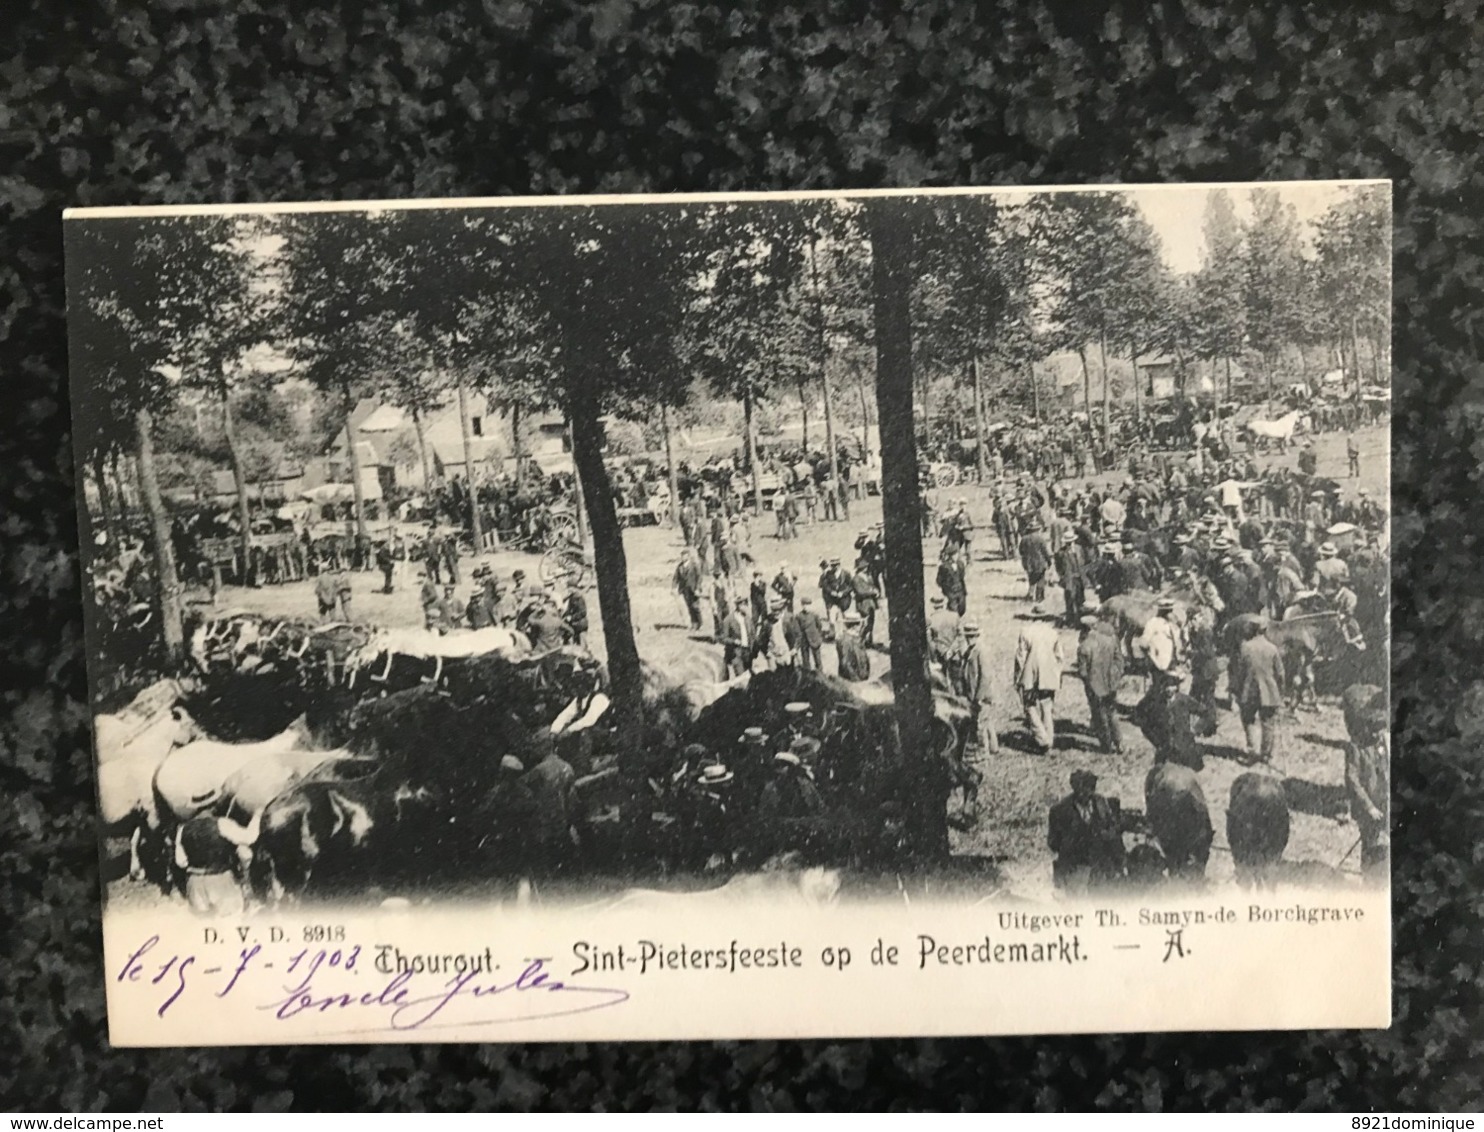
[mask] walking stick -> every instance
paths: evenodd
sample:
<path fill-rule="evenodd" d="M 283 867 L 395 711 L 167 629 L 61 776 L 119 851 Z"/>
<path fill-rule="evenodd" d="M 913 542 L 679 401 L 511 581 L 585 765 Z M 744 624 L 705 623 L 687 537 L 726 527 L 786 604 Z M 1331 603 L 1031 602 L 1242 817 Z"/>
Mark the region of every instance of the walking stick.
<path fill-rule="evenodd" d="M 1344 864 L 1361 844 L 1364 838 L 1358 836 L 1355 842 L 1339 861 L 1335 867 L 1337 871 L 1342 871 Z"/>

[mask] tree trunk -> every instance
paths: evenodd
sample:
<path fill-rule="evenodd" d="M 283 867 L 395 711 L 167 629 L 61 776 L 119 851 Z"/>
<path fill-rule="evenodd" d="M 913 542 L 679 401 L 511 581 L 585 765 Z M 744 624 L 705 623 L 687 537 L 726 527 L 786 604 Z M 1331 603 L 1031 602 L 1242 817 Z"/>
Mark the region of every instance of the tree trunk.
<path fill-rule="evenodd" d="M 602 620 L 611 694 L 619 736 L 617 750 L 633 757 L 642 752 L 642 670 L 632 622 L 625 550 L 609 478 L 602 456 L 603 431 L 596 403 L 590 396 L 574 395 L 569 404 L 573 462 L 586 498 L 593 501 L 589 511 L 600 615 Z"/>
<path fill-rule="evenodd" d="M 1355 393 L 1355 404 L 1359 406 L 1363 405 L 1361 364 L 1356 316 L 1352 314 L 1349 323 L 1349 332 L 1351 351 L 1354 367 Z"/>
<path fill-rule="evenodd" d="M 416 436 L 423 475 L 423 487 L 425 491 L 430 490 L 433 483 L 433 469 L 425 434 L 424 424 L 419 410 L 414 406 L 410 413 Z"/>
<path fill-rule="evenodd" d="M 980 362 L 977 355 L 971 358 L 970 364 L 974 412 L 976 447 L 976 469 L 977 481 L 982 484 L 988 480 L 987 441 L 983 385 Z"/>
<path fill-rule="evenodd" d="M 99 505 L 99 516 L 105 535 L 109 556 L 116 556 L 120 547 L 117 530 L 114 522 L 112 494 L 107 479 L 105 460 L 101 450 L 96 450 L 91 457 L 91 469 L 97 486 Z"/>
<path fill-rule="evenodd" d="M 354 501 L 354 514 L 358 544 L 367 541 L 367 534 L 365 520 L 365 504 L 359 457 L 352 421 L 354 405 L 349 384 L 344 382 L 341 386 L 348 454 Z"/>
<path fill-rule="evenodd" d="M 929 679 L 917 453 L 915 442 L 912 333 L 910 313 L 913 243 L 907 213 L 897 201 L 873 199 L 865 205 L 873 250 L 872 272 L 877 365 L 876 398 L 882 443 L 882 495 L 890 642 L 896 719 L 902 752 L 912 769 L 909 779 L 917 786 L 908 802 L 908 826 L 915 851 L 924 858 L 946 859 L 949 854 L 946 804 L 950 786 L 945 768 L 936 761 L 932 740 L 934 709 Z"/>
<path fill-rule="evenodd" d="M 800 379 L 798 383 L 798 390 L 801 406 L 801 416 L 802 422 L 801 445 L 804 452 L 808 453 L 808 411 L 807 392 L 804 380 Z"/>
<path fill-rule="evenodd" d="M 679 529 L 680 500 L 678 476 L 672 450 L 672 441 L 669 420 L 668 407 L 661 402 L 661 423 L 667 469 L 667 474 L 670 497 L 669 509 L 671 525 Z"/>
<path fill-rule="evenodd" d="M 869 441 L 871 423 L 864 371 L 863 367 L 857 374 L 857 389 L 860 397 L 862 416 L 862 449 L 868 461 L 871 456 Z"/>
<path fill-rule="evenodd" d="M 522 432 L 521 405 L 513 403 L 510 409 L 511 449 L 515 464 L 517 484 L 523 471 L 524 451 Z"/>
<path fill-rule="evenodd" d="M 1295 344 L 1298 352 L 1300 367 L 1300 375 L 1302 380 L 1307 384 L 1308 378 L 1308 362 L 1307 355 L 1302 340 L 1298 340 Z"/>
<path fill-rule="evenodd" d="M 574 476 L 574 514 L 579 544 L 586 548 L 588 538 L 588 522 L 581 477 Z M 570 417 L 568 423 L 568 445 L 574 456 L 574 471 L 575 467 L 576 440 Z M 603 428 L 600 420 L 599 425 L 599 451 L 601 455 L 603 445 Z M 611 487 L 609 493 L 611 498 Z"/>
<path fill-rule="evenodd" d="M 484 551 L 482 518 L 479 505 L 471 423 L 468 408 L 466 387 L 461 381 L 458 387 L 458 401 L 470 521 L 470 529 L 476 557 Z"/>
<path fill-rule="evenodd" d="M 1142 411 L 1143 381 L 1139 373 L 1139 353 L 1136 349 L 1131 354 L 1131 360 L 1135 398 L 1135 426 L 1142 425 Z"/>
<path fill-rule="evenodd" d="M 753 415 L 753 398 L 750 391 L 743 395 L 745 434 L 745 445 L 755 510 L 760 517 L 763 512 L 763 508 L 755 429 Z"/>
<path fill-rule="evenodd" d="M 1085 345 L 1077 347 L 1082 370 L 1084 389 L 1084 410 L 1087 417 L 1087 425 L 1090 430 L 1093 424 L 1093 413 L 1091 399 L 1090 373 L 1087 361 Z"/>
<path fill-rule="evenodd" d="M 224 435 L 229 454 L 238 506 L 238 519 L 240 527 L 239 545 L 242 567 L 239 580 L 241 584 L 248 585 L 252 576 L 251 546 L 252 542 L 250 506 L 247 480 L 236 438 L 234 417 L 230 405 L 230 391 L 223 377 L 219 375 Z"/>
<path fill-rule="evenodd" d="M 930 405 L 930 376 L 924 372 L 921 383 L 921 389 L 923 409 L 923 422 L 922 443 L 926 449 L 931 450 L 932 446 L 933 428 Z M 880 376 L 878 371 L 878 390 L 879 388 Z M 879 414 L 879 396 L 878 398 L 878 416 Z M 883 448 L 885 443 L 883 439 Z"/>
<path fill-rule="evenodd" d="M 127 463 L 126 459 L 122 460 L 117 448 L 110 455 L 109 463 L 116 492 L 117 522 L 120 534 L 128 533 L 131 501 L 125 474 L 121 469 L 121 463 Z"/>
<path fill-rule="evenodd" d="M 1109 445 L 1111 433 L 1111 382 L 1107 364 L 1106 343 L 1106 329 L 1100 329 L 1099 339 L 1100 359 L 1100 369 L 1103 386 L 1103 402 L 1102 425 L 1103 442 L 1105 447 Z"/>
<path fill-rule="evenodd" d="M 828 367 L 829 352 L 827 327 L 823 301 L 822 288 L 817 266 L 815 242 L 811 237 L 809 252 L 812 287 L 815 309 L 819 359 L 819 366 L 830 473 L 834 490 L 838 493 L 841 484 L 838 460 L 838 447 L 834 430 L 832 399 L 829 382 Z"/>
<path fill-rule="evenodd" d="M 139 477 L 143 504 L 150 522 L 157 590 L 158 611 L 161 621 L 162 640 L 168 664 L 173 667 L 183 659 L 184 646 L 181 592 L 174 559 L 170 523 L 160 494 L 154 460 L 151 413 L 141 408 L 135 415 L 135 424 Z"/>
<path fill-rule="evenodd" d="M 1034 361 L 1027 362 L 1029 376 L 1033 397 L 1034 420 L 1039 424 L 1041 420 L 1041 410 L 1039 396 L 1039 382 Z"/>
<path fill-rule="evenodd" d="M 1225 357 L 1225 376 L 1226 394 L 1225 401 L 1231 402 L 1233 395 L 1233 387 L 1232 364 L 1230 356 Z"/>
<path fill-rule="evenodd" d="M 1273 368 L 1265 352 L 1260 352 L 1259 357 L 1264 373 L 1266 400 L 1266 415 L 1271 420 L 1273 415 Z"/>

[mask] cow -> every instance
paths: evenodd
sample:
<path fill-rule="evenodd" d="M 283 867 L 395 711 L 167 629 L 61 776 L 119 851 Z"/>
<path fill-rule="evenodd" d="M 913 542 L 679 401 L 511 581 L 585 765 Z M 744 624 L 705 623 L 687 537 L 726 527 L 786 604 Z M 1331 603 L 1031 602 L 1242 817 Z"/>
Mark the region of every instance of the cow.
<path fill-rule="evenodd" d="M 183 822 L 220 802 L 227 796 L 227 783 L 253 764 L 278 760 L 285 775 L 300 768 L 305 760 L 286 758 L 295 752 L 302 753 L 312 745 L 306 721 L 301 717 L 286 730 L 270 739 L 253 743 L 227 743 L 209 739 L 198 739 L 171 752 L 163 759 L 154 773 L 153 784 L 155 795 L 163 806 L 161 816 L 168 814 Z"/>
<path fill-rule="evenodd" d="M 1226 830 L 1239 884 L 1260 889 L 1276 889 L 1275 867 L 1281 860 L 1290 835 L 1290 816 L 1287 799 L 1281 780 L 1269 774 L 1247 771 L 1232 783 L 1226 818 Z"/>
<path fill-rule="evenodd" d="M 1204 876 L 1214 833 L 1205 796 L 1195 772 L 1180 764 L 1166 762 L 1155 765 L 1145 777 L 1145 810 L 1150 829 L 1159 843 L 1172 879 L 1197 879 Z"/>
<path fill-rule="evenodd" d="M 490 627 L 441 635 L 428 629 L 410 628 L 379 631 L 346 660 L 347 681 L 353 686 L 362 671 L 367 669 L 370 681 L 385 684 L 397 657 L 433 662 L 433 671 L 429 681 L 435 683 L 442 678 L 445 661 L 498 654 L 513 658 L 529 653 L 529 643 L 523 634 L 501 626 Z"/>
<path fill-rule="evenodd" d="M 449 674 L 461 682 L 447 690 L 426 684 L 355 704 L 345 728 L 346 755 L 336 752 L 277 795 L 264 808 L 250 875 L 255 892 L 274 901 L 344 891 L 426 890 L 429 885 L 515 878 L 522 856 L 519 791 L 499 776 L 502 758 L 510 755 L 530 767 L 553 740 L 549 728 L 572 702 L 565 681 L 596 671 L 592 657 L 553 654 L 519 663 L 496 656 L 474 658 Z"/>
<path fill-rule="evenodd" d="M 162 879 L 168 855 L 161 814 L 153 784 L 158 768 L 175 749 L 203 735 L 190 714 L 176 705 L 148 721 L 128 713 L 96 716 L 95 729 L 98 758 L 98 792 L 102 833 L 105 842 L 128 839 L 127 872 L 135 880 Z M 109 867 L 120 864 L 124 854 L 109 854 Z"/>

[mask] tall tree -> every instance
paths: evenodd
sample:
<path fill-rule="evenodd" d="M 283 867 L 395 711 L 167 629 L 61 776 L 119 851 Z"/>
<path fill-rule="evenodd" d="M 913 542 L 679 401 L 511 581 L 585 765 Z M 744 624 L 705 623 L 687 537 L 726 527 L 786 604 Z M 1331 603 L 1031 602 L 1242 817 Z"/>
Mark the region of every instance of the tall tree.
<path fill-rule="evenodd" d="M 1248 341 L 1260 360 L 1270 412 L 1273 399 L 1274 379 L 1283 347 L 1295 340 L 1301 330 L 1303 259 L 1295 208 L 1272 189 L 1253 189 L 1251 195 L 1253 214 L 1247 241 L 1245 305 Z"/>
<path fill-rule="evenodd" d="M 1087 192 L 1035 193 L 1026 204 L 1026 221 L 1034 268 L 1054 336 L 1080 352 L 1090 416 L 1091 411 L 1085 352 L 1088 347 L 1096 344 L 1102 365 L 1103 402 L 1102 427 L 1105 444 L 1111 431 L 1111 385 L 1107 362 L 1108 339 L 1117 333 L 1118 308 L 1122 293 L 1149 266 L 1142 218 L 1126 193 L 1096 189 Z"/>
<path fill-rule="evenodd" d="M 275 235 L 281 242 L 283 293 L 278 307 L 283 337 L 298 374 L 325 393 L 337 404 L 345 433 L 358 539 L 367 539 L 365 491 L 353 415 L 358 396 L 363 390 L 378 358 L 374 337 L 367 331 L 389 317 L 394 320 L 406 315 L 405 298 L 390 287 L 398 254 L 395 217 L 387 212 L 347 212 L 287 213 L 275 217 Z"/>
<path fill-rule="evenodd" d="M 699 371 L 716 393 L 741 403 L 744 413 L 745 449 L 750 471 L 754 507 L 760 514 L 763 508 L 756 435 L 758 407 L 780 388 L 787 389 L 817 376 L 819 362 L 817 328 L 811 324 L 809 287 L 804 264 L 808 215 L 794 202 L 741 202 L 713 206 L 692 230 L 699 239 L 704 258 L 681 345 L 689 364 Z"/>
<path fill-rule="evenodd" d="M 183 240 L 179 219 L 121 219 L 69 221 L 65 227 L 69 304 L 69 354 L 79 395 L 74 398 L 74 445 L 81 471 L 93 453 L 131 448 L 137 461 L 139 490 L 148 522 L 155 588 L 155 604 L 166 665 L 179 664 L 184 654 L 183 611 L 169 518 L 160 493 L 154 447 L 154 416 L 174 406 L 177 391 L 162 372 L 180 335 L 189 331 L 189 312 L 178 306 L 173 280 L 189 240 Z"/>
<path fill-rule="evenodd" d="M 882 491 L 890 642 L 897 727 L 903 755 L 919 788 L 909 799 L 909 827 L 915 852 L 927 858 L 945 858 L 949 851 L 946 810 L 948 788 L 945 769 L 935 763 L 931 739 L 934 710 L 928 667 L 923 554 L 918 517 L 920 502 L 914 413 L 912 282 L 917 272 L 914 203 L 910 198 L 874 198 L 864 205 L 871 244 L 876 348 L 876 397 L 882 444 Z"/>
<path fill-rule="evenodd" d="M 1232 361 L 1242 356 L 1247 343 L 1246 272 L 1246 231 L 1237 216 L 1230 194 L 1223 188 L 1208 191 L 1202 227 L 1204 243 L 1202 264 L 1196 276 L 1195 288 L 1197 303 L 1197 349 L 1201 357 L 1224 362 L 1226 381 L 1225 397 L 1232 398 Z"/>
<path fill-rule="evenodd" d="M 605 415 L 639 418 L 658 397 L 671 404 L 681 399 L 688 381 L 675 347 L 694 295 L 693 227 L 685 223 L 693 206 L 636 205 L 619 208 L 571 207 L 527 213 L 512 209 L 490 218 L 489 269 L 499 288 L 511 287 L 531 314 L 527 330 L 544 342 L 551 367 L 551 394 L 570 420 L 573 455 L 590 530 L 615 711 L 626 749 L 639 749 L 643 680 L 630 610 L 626 555 L 609 475 L 603 459 Z"/>
<path fill-rule="evenodd" d="M 1354 362 L 1348 367 L 1356 382 L 1355 397 L 1361 397 L 1358 337 L 1365 332 L 1373 344 L 1373 376 L 1378 383 L 1384 381 L 1385 336 L 1389 325 L 1390 281 L 1390 203 L 1386 185 L 1352 187 L 1320 220 L 1317 229 L 1315 280 L 1327 320 L 1341 340 L 1350 340 Z"/>

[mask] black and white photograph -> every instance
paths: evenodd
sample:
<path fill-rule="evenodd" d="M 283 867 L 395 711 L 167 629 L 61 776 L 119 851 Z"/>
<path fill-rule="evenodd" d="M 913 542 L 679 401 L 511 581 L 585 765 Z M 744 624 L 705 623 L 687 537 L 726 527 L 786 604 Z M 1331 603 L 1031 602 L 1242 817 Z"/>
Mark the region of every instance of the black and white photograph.
<path fill-rule="evenodd" d="M 1238 909 L 1244 922 L 1323 923 L 1363 898 L 1384 917 L 1390 865 L 1390 185 L 1383 181 L 73 210 L 65 223 L 73 405 L 106 921 L 189 916 L 208 943 L 234 926 L 339 911 L 405 917 L 474 907 L 520 914 L 653 910 L 672 924 L 740 905 L 901 915 L 928 904 L 993 913 L 1000 931 L 1140 922 L 1169 961 L 1186 925 Z M 587 943 L 549 969 L 626 971 L 624 956 Z M 908 960 L 958 964 L 950 948 L 913 930 Z"/>

